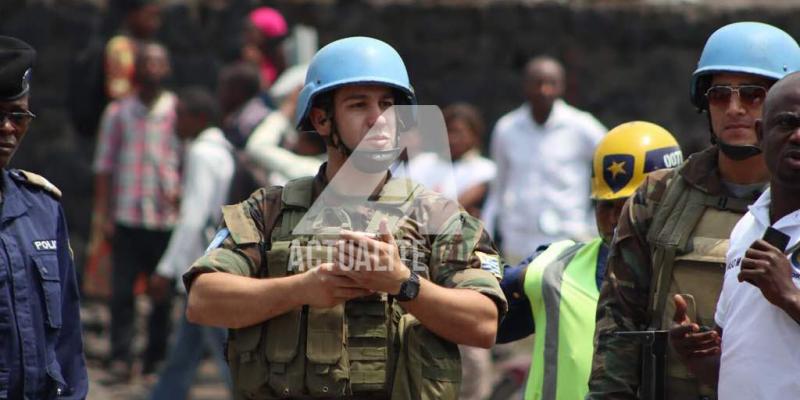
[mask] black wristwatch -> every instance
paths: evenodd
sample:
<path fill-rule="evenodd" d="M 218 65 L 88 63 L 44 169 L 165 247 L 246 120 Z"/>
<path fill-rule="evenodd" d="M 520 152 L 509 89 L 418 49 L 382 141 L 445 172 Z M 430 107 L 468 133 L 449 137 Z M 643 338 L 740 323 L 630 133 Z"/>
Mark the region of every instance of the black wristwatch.
<path fill-rule="evenodd" d="M 414 271 L 410 271 L 410 276 L 406 281 L 402 283 L 400 289 L 398 293 L 395 297 L 398 301 L 409 301 L 413 300 L 418 296 L 420 287 L 420 278 Z"/>

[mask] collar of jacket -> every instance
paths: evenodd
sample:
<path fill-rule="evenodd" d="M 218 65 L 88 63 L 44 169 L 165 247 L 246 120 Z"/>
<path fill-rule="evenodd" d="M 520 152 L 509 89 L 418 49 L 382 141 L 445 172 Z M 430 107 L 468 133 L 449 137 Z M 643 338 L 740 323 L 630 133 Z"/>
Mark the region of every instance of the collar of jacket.
<path fill-rule="evenodd" d="M 719 150 L 716 145 L 713 145 L 697 153 L 691 155 L 684 164 L 679 173 L 689 185 L 707 194 L 717 196 L 730 194 L 723 184 L 718 164 Z M 757 196 L 752 199 L 755 200 Z"/>

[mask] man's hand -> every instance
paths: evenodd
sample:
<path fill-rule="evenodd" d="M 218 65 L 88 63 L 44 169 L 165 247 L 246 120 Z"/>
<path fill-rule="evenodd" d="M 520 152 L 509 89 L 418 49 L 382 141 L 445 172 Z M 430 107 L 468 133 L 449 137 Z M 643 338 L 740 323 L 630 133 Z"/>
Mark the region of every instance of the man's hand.
<path fill-rule="evenodd" d="M 794 285 L 792 277 L 792 268 L 786 255 L 780 250 L 763 240 L 759 239 L 754 242 L 746 252 L 741 265 L 741 270 L 738 276 L 740 282 L 745 281 L 759 288 L 765 298 L 771 303 L 783 309 L 789 305 L 795 303 L 800 295 L 800 290 Z"/>
<path fill-rule="evenodd" d="M 398 246 L 393 236 L 389 230 L 387 221 L 383 219 L 380 224 L 380 234 L 374 239 L 362 233 L 349 231 L 342 231 L 339 238 L 345 242 L 343 246 L 339 246 L 334 253 L 334 259 L 343 263 L 342 268 L 350 278 L 360 286 L 378 292 L 383 292 L 393 295 L 398 294 L 402 283 L 409 279 L 411 272 L 407 266 L 401 260 Z"/>
<path fill-rule="evenodd" d="M 164 301 L 169 293 L 170 289 L 173 284 L 173 280 L 167 277 L 160 275 L 154 272 L 150 277 L 148 284 L 148 294 L 153 301 L 157 303 Z"/>
<path fill-rule="evenodd" d="M 713 330 L 705 332 L 701 332 L 700 326 L 689 318 L 686 313 L 687 309 L 687 303 L 681 295 L 676 294 L 673 299 L 675 304 L 675 312 L 673 318 L 673 324 L 669 333 L 671 346 L 685 363 L 693 359 L 701 358 L 720 354 L 720 346 L 721 340 L 718 332 Z"/>
<path fill-rule="evenodd" d="M 369 295 L 373 293 L 371 290 L 363 289 L 360 285 L 350 278 L 346 272 L 333 263 L 325 263 L 309 270 L 303 274 L 304 286 L 304 293 L 299 293 L 303 298 L 304 303 L 314 307 L 327 308 L 332 307 L 352 299 Z"/>

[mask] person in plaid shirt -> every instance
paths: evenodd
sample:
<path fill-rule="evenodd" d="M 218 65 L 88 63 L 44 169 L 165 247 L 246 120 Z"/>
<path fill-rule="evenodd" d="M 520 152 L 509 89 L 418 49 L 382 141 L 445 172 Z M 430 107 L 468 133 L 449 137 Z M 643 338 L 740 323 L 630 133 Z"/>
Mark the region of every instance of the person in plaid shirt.
<path fill-rule="evenodd" d="M 108 106 L 102 119 L 94 164 L 95 180 L 95 216 L 104 220 L 103 235 L 111 242 L 113 264 L 111 306 L 111 344 L 110 371 L 114 382 L 130 379 L 131 347 L 135 309 L 133 288 L 137 275 L 141 272 L 151 275 L 165 249 L 177 217 L 180 188 L 179 165 L 179 140 L 175 133 L 175 95 L 163 88 L 163 80 L 171 73 L 167 50 L 159 44 L 149 43 L 138 48 L 136 59 L 136 91 L 131 95 L 115 101 Z M 156 363 L 164 358 L 170 326 L 169 314 L 172 297 L 171 293 L 154 303 L 149 319 L 147 348 L 144 357 L 143 374 L 154 372 Z"/>

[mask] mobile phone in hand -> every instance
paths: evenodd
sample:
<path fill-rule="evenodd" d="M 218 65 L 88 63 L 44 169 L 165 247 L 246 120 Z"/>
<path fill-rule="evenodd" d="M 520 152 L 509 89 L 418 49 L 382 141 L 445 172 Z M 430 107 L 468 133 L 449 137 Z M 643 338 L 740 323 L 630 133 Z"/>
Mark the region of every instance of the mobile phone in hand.
<path fill-rule="evenodd" d="M 762 239 L 771 245 L 777 248 L 782 252 L 784 252 L 790 240 L 790 236 L 770 226 L 771 227 L 767 227 L 766 231 Z"/>

